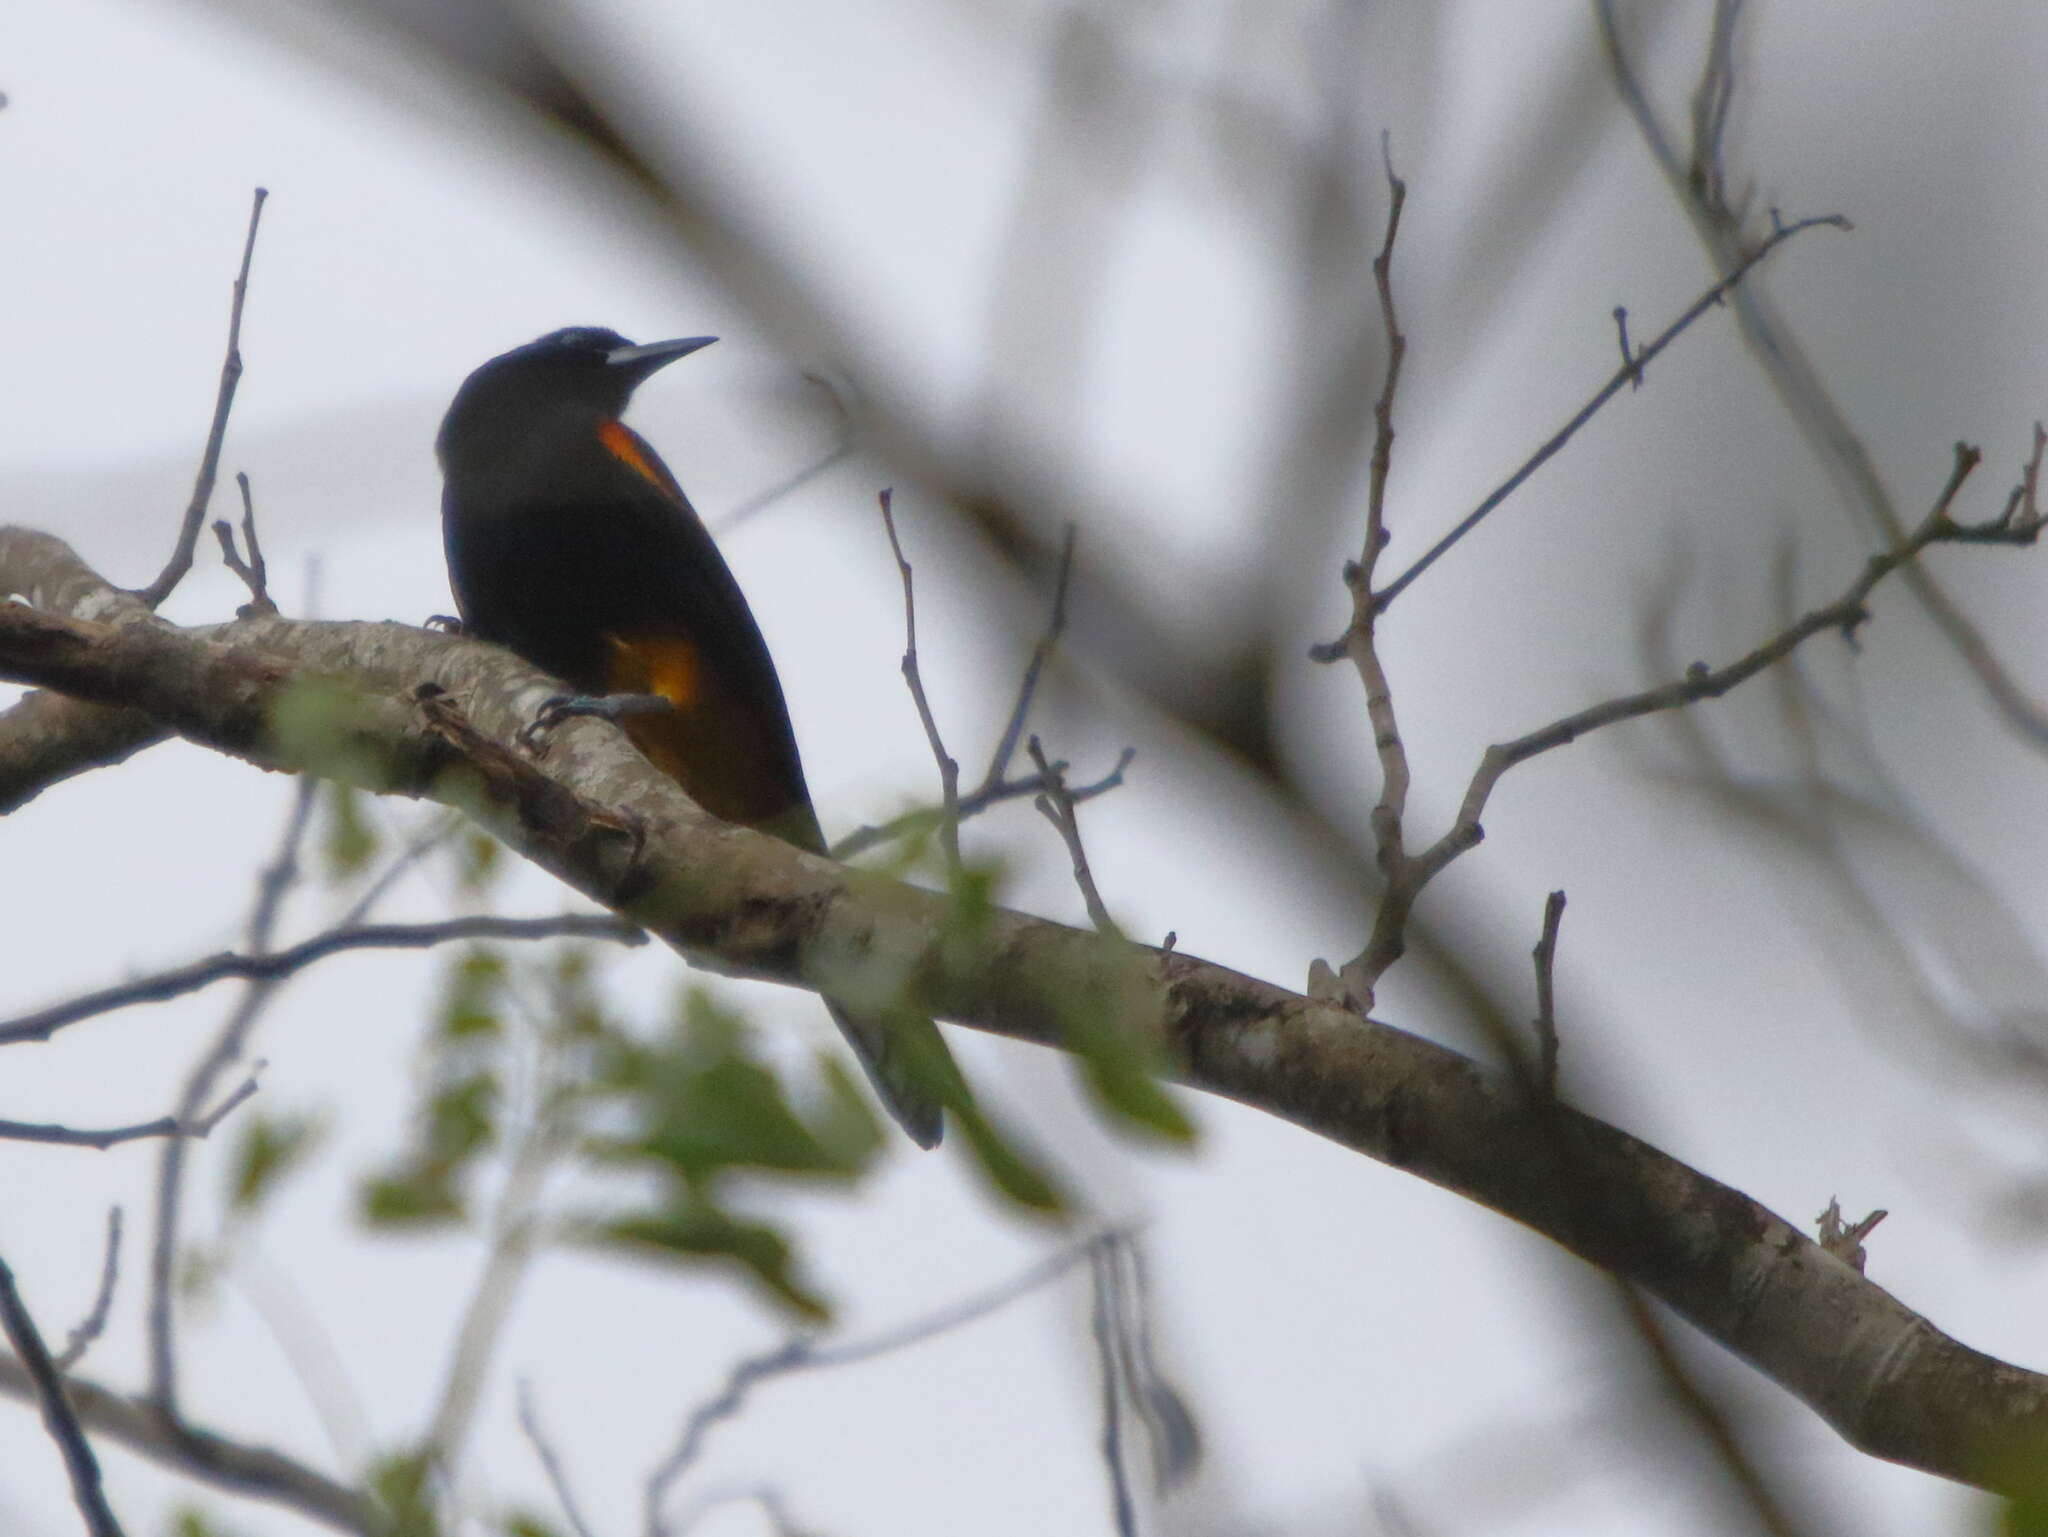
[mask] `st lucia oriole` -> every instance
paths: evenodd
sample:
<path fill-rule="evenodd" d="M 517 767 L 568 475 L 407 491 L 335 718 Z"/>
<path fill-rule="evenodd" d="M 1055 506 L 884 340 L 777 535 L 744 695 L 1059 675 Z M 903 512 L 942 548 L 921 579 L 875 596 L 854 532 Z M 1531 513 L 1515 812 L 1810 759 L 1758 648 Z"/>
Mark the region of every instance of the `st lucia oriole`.
<path fill-rule="evenodd" d="M 453 591 L 468 632 L 508 648 L 585 696 L 658 695 L 671 709 L 619 714 L 620 723 L 640 750 L 709 813 L 772 834 L 810 852 L 825 851 L 775 666 L 741 590 L 688 499 L 652 447 L 619 419 L 635 389 L 657 370 L 715 340 L 699 337 L 635 345 L 606 328 L 574 327 L 552 333 L 485 362 L 463 382 L 441 426 L 436 448 L 444 472 L 443 531 Z M 827 1001 L 884 1104 L 919 1144 L 932 1147 L 942 1135 L 942 1111 L 922 1078 L 907 1071 L 905 1041 Z M 945 1051 L 928 1022 L 922 1051 Z"/>

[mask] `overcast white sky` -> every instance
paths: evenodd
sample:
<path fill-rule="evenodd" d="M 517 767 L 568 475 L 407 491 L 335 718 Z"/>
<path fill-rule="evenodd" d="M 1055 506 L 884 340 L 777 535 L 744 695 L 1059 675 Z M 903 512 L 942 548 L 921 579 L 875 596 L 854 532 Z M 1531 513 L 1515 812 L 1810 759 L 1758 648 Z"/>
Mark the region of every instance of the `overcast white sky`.
<path fill-rule="evenodd" d="M 160 563 L 203 435 L 250 187 L 270 187 L 226 469 L 251 473 L 284 606 L 302 612 L 314 558 L 322 617 L 415 619 L 446 610 L 431 437 L 450 391 L 478 360 L 562 323 L 726 339 L 651 385 L 634 413 L 711 520 L 831 446 L 835 427 L 798 370 L 892 371 L 934 420 L 958 422 L 984 385 L 989 296 L 1043 75 L 1046 15 L 1025 6 L 990 22 L 934 2 L 597 7 L 621 74 L 686 99 L 742 187 L 853 318 L 870 358 L 786 358 L 631 206 L 428 72 L 389 92 L 204 6 L 75 0 L 17 10 L 0 29 L 0 153 L 13 229 L 1 246 L 0 517 L 54 529 L 115 579 L 143 581 Z M 967 1069 L 1032 1128 L 1108 1217 L 1145 1219 L 1163 1347 L 1208 1437 L 1203 1479 L 1151 1518 L 1153 1531 L 1358 1531 L 1380 1489 L 1433 1532 L 1693 1534 L 1731 1529 L 1694 1457 L 1675 1452 L 1584 1268 L 1503 1220 L 1248 1111 L 1199 1102 L 1200 1151 L 1164 1157 L 1103 1136 L 1045 1055 L 955 1033 Z M 1437 914 L 1481 931 L 1481 961 L 1516 976 L 1549 888 L 1571 892 L 1560 992 L 1569 1066 L 1603 1113 L 1800 1222 L 1827 1202 L 1893 1212 L 1873 1243 L 1873 1275 L 1970 1345 L 2048 1365 L 2039 1238 L 1986 1225 L 1985 1148 L 2039 1162 L 2024 1102 L 1967 1118 L 1869 959 L 1830 939 L 1821 876 L 1664 778 L 1647 736 L 1580 747 L 1524 770 L 1495 801 L 1487 844 L 1446 882 Z M 1770 277 L 1909 509 L 1938 487 L 1958 436 L 1986 446 L 1985 502 L 2006 486 L 2044 401 L 2042 8 L 2031 4 L 1760 4 L 1736 162 L 1787 215 L 1840 210 L 1859 227 L 1788 249 Z M 1659 324 L 1708 281 L 1697 247 L 1605 93 L 1571 98 L 1592 34 L 1585 6 L 1473 0 L 1366 26 L 1360 113 L 1390 131 L 1412 194 L 1400 268 L 1411 350 L 1396 528 L 1418 550 L 1539 442 L 1613 367 L 1612 306 Z M 1706 324 L 1410 602 L 1391 643 L 1425 813 L 1450 809 L 1478 748 L 1636 681 L 1635 613 L 1679 546 L 1692 556 L 1681 645 L 1713 657 L 1749 646 L 1769 621 L 1772 550 L 1796 529 L 1804 597 L 1838 589 L 1858 558 L 1843 515 L 1723 321 Z M 431 961 L 340 960 L 294 984 L 265 1027 L 264 1104 L 330 1110 L 334 1136 L 185 1345 L 193 1416 L 343 1473 L 369 1446 L 332 1445 L 273 1329 L 316 1318 L 378 1450 L 418 1432 L 480 1253 L 474 1240 L 365 1241 L 346 1220 L 354 1180 L 399 1142 Z M 1116 231 L 1075 399 L 1034 404 L 1081 424 L 1060 471 L 1091 488 L 1120 568 L 1199 631 L 1208 584 L 1286 541 L 1255 518 L 1269 391 L 1289 378 L 1264 232 L 1231 215 L 1203 153 L 1170 135 Z M 808 1529 L 849 1534 L 1108 1532 L 1083 1288 L 1076 1281 L 902 1356 L 772 1387 L 716 1441 L 691 1492 L 771 1482 Z M 284 815 L 288 785 L 175 745 L 51 792 L 0 825 L 0 1014 L 236 942 L 251 871 Z M 1358 897 L 1234 765 L 1085 676 L 1045 727 L 1082 772 L 1135 744 L 1133 783 L 1087 817 L 1096 873 L 1130 930 L 1289 984 L 1357 947 Z M 636 1531 L 641 1481 L 687 1411 L 779 1324 L 732 1284 L 555 1256 L 541 1263 L 517 1310 L 470 1463 L 479 1506 L 547 1496 L 513 1419 L 511 1384 L 527 1378 L 604 1537 Z M 926 792 L 931 768 L 897 673 L 899 593 L 871 508 L 886 468 L 853 461 L 741 527 L 725 546 L 777 653 L 827 829 L 841 832 Z M 1894 599 L 1851 672 L 1828 652 L 1830 696 L 1865 708 L 1886 772 L 1852 771 L 1918 811 L 2013 911 L 2041 912 L 2048 822 L 2033 811 L 2039 764 L 2004 740 L 1917 615 Z M 990 1211 L 958 1160 L 902 1154 L 859 1200 L 794 1204 L 849 1333 L 888 1327 L 1009 1276 L 1055 1239 Z M 914 492 L 903 500 L 936 707 L 963 758 L 986 749 L 1042 596 L 989 583 L 989 563 Z M 142 1237 L 154 1154 L 0 1147 L 0 1247 L 53 1332 L 89 1299 L 108 1204 Z M 225 1000 L 210 994 L 7 1052 L 0 1115 L 108 1123 L 156 1115 Z M 1712 1375 L 1761 1400 L 1771 1461 L 1812 1493 L 1822 1529 L 1892 1535 L 1983 1526 L 1970 1496 L 1854 1455 L 1801 1407 L 1703 1353 Z M 1984 1000 L 2039 1002 L 2035 935 L 1987 936 L 1941 876 L 1873 840 L 1851 850 Z M 1302 662 L 1280 681 L 1282 749 L 1329 817 L 1355 830 L 1370 796 L 1355 679 Z M 1238 54 L 1220 4 L 1153 8 L 1161 64 L 1291 99 L 1314 29 Z M 29 1412 L 0 1405 L 0 1532 L 74 1531 L 60 1467 Z M 2038 556 L 1945 565 L 2015 658 L 2041 656 Z M 1064 859 L 1026 807 L 1012 807 L 976 835 L 1011 861 L 1010 904 L 1072 919 Z M 110 1489 L 134 1532 L 157 1532 L 183 1486 L 110 1449 Z M 1719 715 L 1759 782 L 1788 769 L 1762 698 Z M 139 1286 L 132 1271 L 95 1373 L 140 1384 Z M 1286 604 L 1303 646 L 1339 622 L 1336 545 L 1323 580 Z M 748 1007 L 807 1044 L 831 1039 L 814 1000 L 755 990 Z M 208 559 L 169 611 L 214 620 L 241 596 Z M 673 957 L 636 955 L 615 987 L 650 1011 L 680 974 Z M 205 1495 L 234 1533 L 310 1531 L 290 1516 Z M 1433 1033 L 1427 990 L 1396 980 L 1386 1017 Z M 524 877 L 504 910 L 557 911 L 559 888 Z M 212 1223 L 218 1167 L 199 1159 L 197 1235 Z M 443 913 L 448 893 L 417 883 L 392 911 Z M 695 1528 L 711 1537 L 767 1530 L 738 1508 Z M 1679 47 L 1657 78 L 1680 104 L 1689 55 Z"/>

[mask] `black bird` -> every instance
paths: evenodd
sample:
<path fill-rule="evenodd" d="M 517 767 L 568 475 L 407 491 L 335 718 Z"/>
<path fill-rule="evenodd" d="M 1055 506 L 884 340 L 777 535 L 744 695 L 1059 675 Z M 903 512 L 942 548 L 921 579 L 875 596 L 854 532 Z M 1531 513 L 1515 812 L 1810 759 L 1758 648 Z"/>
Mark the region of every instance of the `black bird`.
<path fill-rule="evenodd" d="M 635 345 L 609 329 L 572 326 L 488 360 L 463 382 L 441 426 L 436 447 L 444 474 L 443 532 L 453 591 L 466 628 L 568 683 L 580 697 L 570 707 L 614 716 L 645 756 L 716 817 L 772 833 L 809 852 L 825 852 L 775 666 L 741 590 L 687 497 L 651 446 L 619 419 L 635 388 L 660 368 L 715 341 L 698 337 Z M 936 1073 L 953 1074 L 935 1027 L 922 1021 L 911 1040 L 827 1002 L 889 1111 L 921 1146 L 934 1146 L 942 1134 L 941 1108 L 930 1087 Z"/>

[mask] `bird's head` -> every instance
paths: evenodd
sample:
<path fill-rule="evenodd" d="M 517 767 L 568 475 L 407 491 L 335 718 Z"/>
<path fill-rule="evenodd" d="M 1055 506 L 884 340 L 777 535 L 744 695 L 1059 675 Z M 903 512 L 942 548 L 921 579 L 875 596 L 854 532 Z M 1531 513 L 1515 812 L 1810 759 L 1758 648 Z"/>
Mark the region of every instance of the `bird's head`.
<path fill-rule="evenodd" d="M 622 412 L 636 387 L 660 368 L 714 342 L 716 337 L 703 336 L 634 344 L 616 332 L 602 327 L 567 327 L 487 360 L 471 373 L 460 388 L 442 426 L 439 443 L 445 461 L 452 434 L 471 424 L 488 424 L 499 431 L 513 430 L 537 414 L 567 412 L 615 420 Z"/>

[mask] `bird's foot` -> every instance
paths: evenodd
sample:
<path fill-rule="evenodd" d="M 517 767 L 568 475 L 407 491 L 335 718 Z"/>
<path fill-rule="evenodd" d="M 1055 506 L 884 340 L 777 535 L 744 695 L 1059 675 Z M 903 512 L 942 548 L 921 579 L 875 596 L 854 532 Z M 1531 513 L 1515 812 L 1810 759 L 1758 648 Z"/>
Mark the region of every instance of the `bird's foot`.
<path fill-rule="evenodd" d="M 674 714 L 675 704 L 662 695 L 623 693 L 602 695 L 555 695 L 544 701 L 534 719 L 521 730 L 518 736 L 520 747 L 537 754 L 542 748 L 541 737 L 564 721 L 577 717 L 598 717 L 617 723 L 634 716 Z"/>

